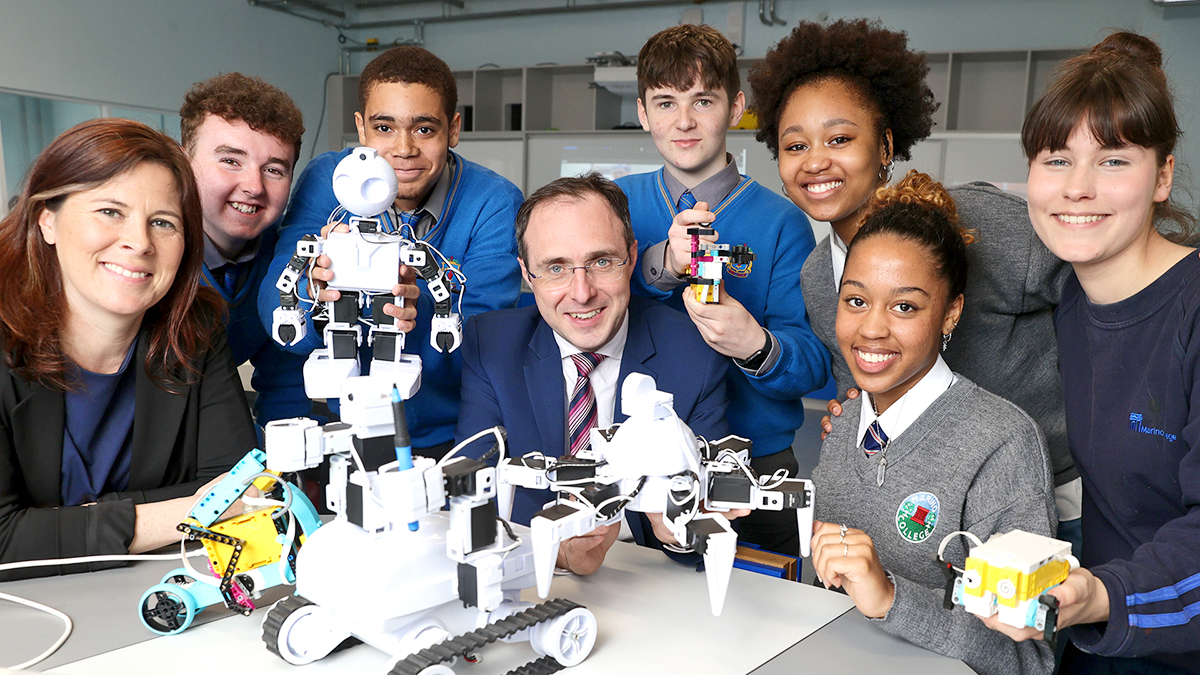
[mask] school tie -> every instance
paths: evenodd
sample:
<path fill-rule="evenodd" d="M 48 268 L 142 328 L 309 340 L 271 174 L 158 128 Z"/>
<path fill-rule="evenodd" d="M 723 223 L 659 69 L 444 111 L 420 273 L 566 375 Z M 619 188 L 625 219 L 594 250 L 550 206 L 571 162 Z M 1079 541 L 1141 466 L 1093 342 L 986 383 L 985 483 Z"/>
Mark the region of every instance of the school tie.
<path fill-rule="evenodd" d="M 602 354 L 590 353 L 578 353 L 570 355 L 577 369 L 578 375 L 569 407 L 568 426 L 570 441 L 570 455 L 574 455 L 581 450 L 590 447 L 590 429 L 597 427 L 597 410 L 594 392 L 590 382 L 589 376 L 593 369 L 606 357 Z"/>
<path fill-rule="evenodd" d="M 413 237 L 417 237 L 417 226 L 421 218 L 422 211 L 406 212 L 398 210 L 397 215 L 403 226 L 409 227 L 409 236 Z"/>
<path fill-rule="evenodd" d="M 213 272 L 213 277 L 220 285 L 230 299 L 236 296 L 237 287 L 241 269 L 241 265 L 234 263 L 227 263 Z"/>
<path fill-rule="evenodd" d="M 679 211 L 695 208 L 697 201 L 690 191 L 685 191 L 680 197 L 677 205 Z"/>
<path fill-rule="evenodd" d="M 864 449 L 867 456 L 869 457 L 874 455 L 886 447 L 888 440 L 886 435 L 879 424 L 878 419 L 869 426 L 867 435 L 864 439 Z"/>

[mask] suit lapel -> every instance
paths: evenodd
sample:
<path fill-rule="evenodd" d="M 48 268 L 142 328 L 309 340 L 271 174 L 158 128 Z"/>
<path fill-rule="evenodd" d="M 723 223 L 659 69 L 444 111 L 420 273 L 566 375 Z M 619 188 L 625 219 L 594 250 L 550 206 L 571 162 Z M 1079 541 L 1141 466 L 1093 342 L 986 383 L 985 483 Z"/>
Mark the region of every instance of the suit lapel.
<path fill-rule="evenodd" d="M 36 385 L 30 385 L 26 394 L 11 412 L 13 432 L 14 451 L 18 459 L 24 480 L 36 507 L 61 506 L 62 443 L 65 425 L 64 416 L 65 405 L 63 392 Z"/>
<path fill-rule="evenodd" d="M 628 318 L 629 324 L 625 347 L 622 356 L 614 413 L 614 422 L 624 422 L 628 416 L 623 412 L 621 402 L 621 387 L 629 373 L 634 372 L 646 374 L 658 380 L 658 372 L 649 366 L 650 359 L 657 353 L 652 333 L 643 313 L 643 302 L 652 302 L 634 296 L 630 301 Z"/>
<path fill-rule="evenodd" d="M 534 419 L 542 444 L 542 452 L 549 456 L 561 456 L 566 448 L 567 438 L 565 411 L 566 398 L 561 356 L 551 328 L 545 322 L 539 320 L 525 355 L 524 370 L 526 389 Z M 517 454 L 523 454 L 526 450 L 516 448 Z"/>
<path fill-rule="evenodd" d="M 144 332 L 139 335 L 137 353 L 131 367 L 137 367 L 135 397 L 136 397 L 129 485 L 129 490 L 141 490 L 155 488 L 162 485 L 170 464 L 175 455 L 174 450 L 178 434 L 185 428 L 183 417 L 187 406 L 189 387 L 183 386 L 184 394 L 170 394 L 161 390 L 147 374 L 145 366 L 149 335 Z"/>

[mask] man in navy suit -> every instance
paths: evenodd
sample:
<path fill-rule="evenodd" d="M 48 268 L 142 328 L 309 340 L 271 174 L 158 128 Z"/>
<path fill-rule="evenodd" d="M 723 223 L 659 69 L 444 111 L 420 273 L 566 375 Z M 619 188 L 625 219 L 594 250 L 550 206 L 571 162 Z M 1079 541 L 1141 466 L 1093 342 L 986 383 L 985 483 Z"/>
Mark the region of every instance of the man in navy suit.
<path fill-rule="evenodd" d="M 673 393 L 675 412 L 698 434 L 713 440 L 727 435 L 725 381 L 726 361 L 705 343 L 687 316 L 656 302 L 630 295 L 630 274 L 636 269 L 637 249 L 625 195 L 615 184 L 594 172 L 580 177 L 558 179 L 533 193 L 518 210 L 516 228 L 521 272 L 533 291 L 537 306 L 492 312 L 476 316 L 467 323 L 464 336 L 461 403 L 456 442 L 497 424 L 506 427 L 510 456 L 538 452 L 557 458 L 586 443 L 588 427 L 605 428 L 626 418 L 620 408 L 620 385 L 631 371 L 654 376 L 659 390 Z M 581 575 L 596 571 L 618 534 L 616 524 L 562 543 L 558 564 Z M 525 525 L 552 497 L 548 491 L 516 489 L 512 519 Z M 646 517 L 630 518 L 636 539 L 653 546 Z M 464 454 L 478 457 L 486 450 L 487 442 L 478 442 Z"/>

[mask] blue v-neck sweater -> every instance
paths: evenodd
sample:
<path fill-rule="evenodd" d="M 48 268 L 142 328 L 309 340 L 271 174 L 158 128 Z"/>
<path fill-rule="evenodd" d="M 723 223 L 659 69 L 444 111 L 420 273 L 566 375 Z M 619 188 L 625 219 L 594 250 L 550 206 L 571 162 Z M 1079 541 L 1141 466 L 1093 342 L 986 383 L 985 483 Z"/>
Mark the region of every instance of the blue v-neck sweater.
<path fill-rule="evenodd" d="M 748 275 L 738 276 L 727 269 L 723 281 L 726 293 L 744 306 L 780 342 L 781 352 L 776 363 L 766 372 L 756 376 L 745 372 L 730 360 L 726 377 L 730 432 L 752 439 L 754 456 L 767 456 L 790 448 L 805 415 L 800 397 L 826 384 L 830 368 L 829 353 L 809 327 L 800 285 L 800 270 L 815 244 L 812 229 L 803 213 L 791 203 L 744 175 L 732 192 L 711 210 L 717 215 L 713 227 L 717 228 L 720 243 L 747 244 L 757 256 Z M 663 169 L 653 172 L 623 177 L 616 181 L 628 196 L 633 225 L 641 256 L 648 247 L 664 240 L 677 211 L 663 182 Z M 682 295 L 686 284 L 667 294 L 647 284 L 640 273 L 634 273 L 633 289 L 637 294 L 662 300 L 683 312 Z"/>

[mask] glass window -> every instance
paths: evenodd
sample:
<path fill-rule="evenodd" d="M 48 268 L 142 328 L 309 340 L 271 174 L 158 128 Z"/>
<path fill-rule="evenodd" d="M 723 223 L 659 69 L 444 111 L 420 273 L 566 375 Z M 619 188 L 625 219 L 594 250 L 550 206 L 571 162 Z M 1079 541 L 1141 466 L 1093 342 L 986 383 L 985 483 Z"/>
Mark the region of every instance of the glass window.
<path fill-rule="evenodd" d="M 103 116 L 112 116 L 133 119 L 165 132 L 178 141 L 180 116 L 171 113 L 110 106 L 99 102 L 71 101 L 0 91 L 0 206 L 5 206 L 18 193 L 26 172 L 39 153 L 59 134 L 81 122 Z"/>

